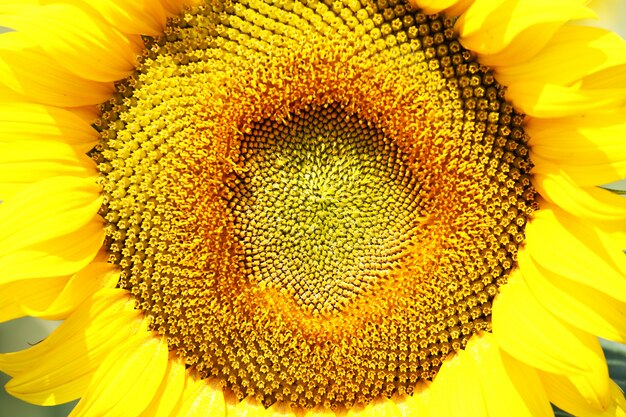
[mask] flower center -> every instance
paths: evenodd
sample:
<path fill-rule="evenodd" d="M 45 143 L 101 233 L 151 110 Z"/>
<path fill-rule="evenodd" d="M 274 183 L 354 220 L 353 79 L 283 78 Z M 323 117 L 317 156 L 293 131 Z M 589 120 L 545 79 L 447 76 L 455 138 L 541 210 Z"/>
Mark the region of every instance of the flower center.
<path fill-rule="evenodd" d="M 395 269 L 399 268 L 413 237 L 412 233 L 419 221 L 419 188 L 408 167 L 406 155 L 378 129 L 369 127 L 356 116 L 349 116 L 336 104 L 327 108 L 311 109 L 281 124 L 268 120 L 256 124 L 241 142 L 241 153 L 244 169 L 233 188 L 234 197 L 229 205 L 235 216 L 234 227 L 236 239 L 240 242 L 248 276 L 258 284 L 279 289 L 293 296 L 300 307 L 317 314 L 341 311 L 341 307 L 360 294 L 368 292 Z"/>
<path fill-rule="evenodd" d="M 242 0 L 238 2 L 208 2 L 171 19 L 161 38 L 148 39 L 136 73 L 117 85 L 115 96 L 103 106 L 97 126 L 103 139 L 94 153 L 105 198 L 101 213 L 106 222 L 109 261 L 121 267 L 120 287 L 129 290 L 154 331 L 166 337 L 171 351 L 184 359 L 190 371 L 202 378 L 216 378 L 238 400 L 252 395 L 267 407 L 278 401 L 298 407 L 347 407 L 397 393 L 411 393 L 418 380 L 433 379 L 448 354 L 463 348 L 474 333 L 490 330 L 491 302 L 515 265 L 518 247 L 524 243 L 524 225 L 536 206 L 522 116 L 508 104 L 492 73 L 460 46 L 453 29 L 454 19 L 441 15 L 428 16 L 397 0 L 353 1 Z"/>

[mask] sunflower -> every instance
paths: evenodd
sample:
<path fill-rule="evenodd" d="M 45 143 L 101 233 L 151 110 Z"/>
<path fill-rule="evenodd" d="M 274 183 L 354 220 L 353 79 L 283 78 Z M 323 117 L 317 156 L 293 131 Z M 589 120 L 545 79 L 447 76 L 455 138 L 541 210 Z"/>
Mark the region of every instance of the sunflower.
<path fill-rule="evenodd" d="M 611 31 L 569 23 L 594 16 L 583 0 L 219 0 L 185 2 L 174 0 L 41 0 L 0 4 L 0 25 L 14 29 L 0 36 L 0 320 L 27 316 L 65 320 L 48 338 L 23 351 L 0 355 L 0 369 L 13 377 L 5 389 L 30 404 L 53 405 L 81 398 L 70 416 L 373 416 L 519 416 L 552 416 L 550 403 L 579 416 L 626 416 L 625 396 L 610 379 L 598 337 L 626 342 L 626 201 L 599 186 L 626 177 L 626 43 Z"/>

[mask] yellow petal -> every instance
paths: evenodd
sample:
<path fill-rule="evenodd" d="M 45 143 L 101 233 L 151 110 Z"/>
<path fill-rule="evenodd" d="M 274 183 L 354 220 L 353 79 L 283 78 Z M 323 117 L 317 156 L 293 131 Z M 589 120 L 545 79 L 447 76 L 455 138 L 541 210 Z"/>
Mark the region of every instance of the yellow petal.
<path fill-rule="evenodd" d="M 304 412 L 298 414 L 298 417 L 336 417 L 336 415 L 334 411 L 330 409 L 320 406 L 318 406 L 312 409 L 308 409 Z"/>
<path fill-rule="evenodd" d="M 611 231 L 607 231 L 607 233 L 612 240 L 615 246 L 622 249 L 622 250 L 626 250 L 626 230 L 613 230 Z"/>
<path fill-rule="evenodd" d="M 541 386 L 539 378 L 535 370 L 511 357 L 500 349 L 491 333 L 484 333 L 477 337 L 473 337 L 465 348 L 476 365 L 478 377 L 474 383 L 480 384 L 486 405 L 490 416 L 541 417 L 553 416 L 547 396 Z"/>
<path fill-rule="evenodd" d="M 98 121 L 100 114 L 99 106 L 87 105 L 88 106 L 77 107 L 73 107 L 68 110 L 73 114 L 81 119 L 85 123 L 93 130 L 92 125 Z M 100 135 L 96 134 L 97 141 Z M 91 151 L 91 148 L 87 149 Z"/>
<path fill-rule="evenodd" d="M 514 65 L 509 64 L 501 67 L 496 70 L 498 80 L 505 85 L 509 85 L 521 82 L 532 82 L 538 80 L 547 83 L 565 86 L 580 80 L 589 75 L 626 63 L 626 44 L 618 35 L 604 29 L 582 26 L 564 26 L 557 31 L 544 49 L 530 59 L 518 63 Z"/>
<path fill-rule="evenodd" d="M 543 48 L 557 29 L 569 20 L 595 17 L 594 13 L 583 5 L 584 1 L 570 0 L 552 0 L 548 2 L 540 0 L 476 0 L 464 15 L 460 17 L 455 26 L 459 33 L 461 43 L 467 48 L 480 55 L 482 63 L 492 66 L 509 65 L 527 60 Z"/>
<path fill-rule="evenodd" d="M 589 165 L 608 164 L 626 159 L 626 145 L 623 139 L 626 134 L 626 109 L 620 109 L 607 112 L 593 113 L 572 117 L 546 120 L 530 119 L 526 127 L 533 155 L 560 163 L 570 163 L 578 165 Z"/>
<path fill-rule="evenodd" d="M 455 4 L 449 7 L 444 12 L 451 16 L 459 16 L 467 11 L 468 8 L 473 4 L 475 0 L 458 0 Z"/>
<path fill-rule="evenodd" d="M 454 6 L 458 4 L 460 0 L 410 0 L 409 3 L 413 5 L 413 6 L 422 10 L 427 14 L 433 14 L 438 13 L 444 10 Z"/>
<path fill-rule="evenodd" d="M 613 381 L 609 381 L 610 387 L 610 395 L 604 403 L 599 402 L 597 397 L 586 388 L 590 385 L 580 376 L 557 375 L 539 371 L 540 377 L 550 401 L 563 410 L 576 416 L 583 417 L 626 417 L 626 401 L 621 390 Z"/>
<path fill-rule="evenodd" d="M 581 165 L 570 163 L 567 161 L 560 161 L 557 168 L 564 172 L 578 185 L 584 187 L 606 184 L 621 180 L 626 174 L 626 161 L 620 161 L 609 163 L 604 163 L 593 165 Z M 548 174 L 555 171 L 555 161 L 551 161 L 533 153 L 531 149 L 530 155 L 533 165 L 532 174 Z"/>
<path fill-rule="evenodd" d="M 101 219 L 94 219 L 79 230 L 67 235 L 56 237 L 21 248 L 0 257 L 0 266 L 3 270 L 3 275 L 0 279 L 0 283 L 8 283 L 16 280 L 70 275 L 82 269 L 91 261 L 101 248 L 104 240 L 104 231 Z"/>
<path fill-rule="evenodd" d="M 399 417 L 402 415 L 400 410 L 393 400 L 386 398 L 381 398 L 371 402 L 364 406 L 355 405 L 348 410 L 346 417 L 375 417 L 379 416 L 394 417 Z"/>
<path fill-rule="evenodd" d="M 90 14 L 73 5 L 60 3 L 41 6 L 25 6 L 19 14 L 0 16 L 0 26 L 10 27 L 22 33 L 46 54 L 71 73 L 90 80 L 108 82 L 125 78 L 134 69 L 136 52 L 132 48 L 133 44 L 118 32 L 114 30 L 95 14 Z"/>
<path fill-rule="evenodd" d="M 193 380 L 188 377 L 179 406 L 171 415 L 178 417 L 204 417 L 208 415 L 218 417 L 226 416 L 226 406 L 222 389 L 217 386 L 213 381 L 199 380 Z"/>
<path fill-rule="evenodd" d="M 182 1 L 178 0 L 161 0 L 162 5 L 169 15 L 174 15 L 179 14 L 183 6 L 185 5 L 193 2 L 193 0 L 186 0 Z"/>
<path fill-rule="evenodd" d="M 608 179 L 610 183 L 613 179 L 619 180 L 626 171 L 626 154 L 623 159 L 618 159 L 623 150 L 619 149 L 612 156 L 608 157 L 599 153 L 601 148 L 593 148 L 589 147 L 589 157 L 585 159 L 581 153 L 567 160 L 560 157 L 551 160 L 545 159 L 531 151 L 531 158 L 535 166 L 532 173 L 535 173 L 534 184 L 539 184 L 540 192 L 547 192 L 546 187 L 553 192 L 562 191 L 566 188 L 576 189 L 575 193 L 568 198 L 574 200 L 603 200 L 607 201 L 616 200 L 606 196 L 606 192 L 589 186 L 603 184 L 608 182 L 601 180 Z M 616 208 L 608 211 L 619 212 L 624 204 L 611 204 Z M 581 190 L 577 185 L 584 187 L 585 191 Z M 564 209 L 568 210 L 568 206 L 564 205 Z M 586 197 L 582 194 L 592 194 Z M 564 155 L 569 154 L 565 151 Z M 551 178 L 545 178 L 551 175 Z M 581 150 L 577 149 L 577 153 Z M 564 183 L 567 182 L 569 186 Z"/>
<path fill-rule="evenodd" d="M 0 104 L 2 104 L 10 102 L 18 102 L 24 99 L 24 97 L 20 94 L 12 90 L 5 86 L 0 83 Z"/>
<path fill-rule="evenodd" d="M 22 10 L 24 5 L 36 5 L 40 3 L 36 0 L 21 0 L 19 3 L 15 2 L 7 1 L 0 1 L 0 13 L 5 14 L 19 13 Z"/>
<path fill-rule="evenodd" d="M 431 381 L 419 381 L 415 387 L 412 395 L 399 395 L 392 397 L 394 400 L 399 410 L 402 417 L 416 417 L 429 415 L 430 389 Z"/>
<path fill-rule="evenodd" d="M 7 41 L 3 35 L 0 39 L 0 84 L 19 94 L 24 98 L 38 103 L 62 107 L 75 107 L 98 104 L 103 102 L 113 94 L 113 84 L 98 82 L 81 78 L 66 70 L 51 58 L 44 55 L 31 48 L 23 48 L 16 50 L 7 49 Z M 19 32 L 15 32 L 17 36 L 24 36 Z M 45 67 L 45 71 L 40 70 Z"/>
<path fill-rule="evenodd" d="M 28 315 L 25 310 L 30 308 L 35 309 L 41 309 L 51 304 L 63 290 L 70 278 L 68 277 L 52 277 L 54 278 L 32 279 L 11 282 L 0 286 L 0 322 L 3 322 Z"/>
<path fill-rule="evenodd" d="M 626 84 L 626 64 L 621 65 L 602 70 L 587 76 L 582 80 L 581 87 L 588 89 L 602 89 L 613 88 L 616 86 L 622 86 Z"/>
<path fill-rule="evenodd" d="M 603 232 L 575 218 L 556 208 L 546 209 L 536 211 L 533 218 L 526 226 L 526 249 L 535 262 L 544 268 L 581 284 L 589 286 L 614 297 L 621 301 L 626 301 L 626 260 L 623 253 L 612 254 L 607 248 L 609 237 Z"/>
<path fill-rule="evenodd" d="M 157 36 L 161 34 L 166 22 L 166 14 L 162 3 L 158 0 L 145 0 L 141 1 L 137 0 L 114 1 L 104 0 L 77 0 L 73 3 L 78 5 L 90 13 L 95 9 L 96 14 L 104 19 L 113 27 L 126 34 L 140 34 L 152 36 Z M 54 3 L 49 0 L 44 3 Z"/>
<path fill-rule="evenodd" d="M 501 291 L 494 300 L 492 321 L 493 325 L 493 332 L 500 347 L 513 357 L 536 368 L 560 374 L 577 374 L 592 373 L 606 368 L 603 355 L 596 337 L 580 330 L 558 319 L 548 312 L 537 300 L 530 291 L 518 270 L 509 276 L 509 282 L 501 287 Z"/>
<path fill-rule="evenodd" d="M 98 187 L 92 180 L 72 177 L 56 177 L 41 181 L 23 189 L 10 200 L 3 202 L 0 206 L 0 269 L 4 270 L 0 283 L 6 283 L 17 279 L 60 276 L 72 274 L 85 267 L 97 254 L 104 239 L 104 231 L 97 212 L 101 204 Z"/>
<path fill-rule="evenodd" d="M 24 141 L 20 142 L 0 143 L 0 190 L 2 198 L 8 200 L 31 183 L 57 176 L 68 176 L 84 178 L 94 177 L 96 173 L 95 163 L 85 154 L 62 142 L 48 141 Z"/>
<path fill-rule="evenodd" d="M 65 321 L 47 338 L 30 348 L 19 352 L 0 354 L 0 369 L 14 378 L 5 386 L 8 392 L 25 401 L 41 405 L 52 405 L 71 401 L 83 395 L 97 368 L 112 350 L 131 335 L 137 332 L 141 323 L 140 313 L 134 309 L 134 301 L 130 300 L 127 292 L 120 289 L 107 289 L 97 293 Z"/>
<path fill-rule="evenodd" d="M 86 153 L 97 143 L 98 133 L 90 125 L 91 121 L 87 121 L 73 112 L 63 109 L 32 103 L 0 102 L 0 143 L 13 143 L 27 141 L 57 141 L 69 144 L 81 152 Z"/>
<path fill-rule="evenodd" d="M 582 89 L 576 86 L 572 87 L 566 87 L 554 84 L 548 84 L 540 82 L 519 82 L 507 86 L 506 97 L 513 102 L 515 106 L 523 112 L 531 116 L 545 118 L 570 116 L 596 110 L 611 108 L 622 105 L 626 96 L 626 88 Z"/>
<path fill-rule="evenodd" d="M 542 174 L 557 171 L 564 171 L 578 184 L 584 186 L 597 185 L 609 182 L 613 179 L 619 179 L 626 175 L 625 152 L 625 147 L 623 138 L 626 133 L 626 109 L 622 107 L 608 111 L 596 112 L 566 118 L 544 119 L 529 118 L 525 129 L 530 138 L 529 143 L 531 147 L 531 158 L 535 166 L 533 172 Z"/>
<path fill-rule="evenodd" d="M 233 396 L 231 396 L 225 400 L 225 407 L 226 416 L 231 417 L 270 417 L 270 415 L 267 411 L 254 397 L 249 396 L 240 402 Z"/>
<path fill-rule="evenodd" d="M 485 417 L 489 415 L 486 406 L 485 400 L 479 379 L 477 365 L 473 357 L 465 350 L 461 350 L 445 359 L 433 382 L 430 387 L 430 417 L 455 417 L 460 416 Z"/>
<path fill-rule="evenodd" d="M 140 415 L 152 400 L 164 378 L 168 360 L 168 351 L 167 342 L 162 338 L 153 338 L 149 332 L 139 332 L 124 342 L 109 354 L 95 373 L 92 382 L 83 397 L 70 414 L 70 417 L 96 417 L 105 415 L 109 417 L 135 417 Z"/>
<path fill-rule="evenodd" d="M 377 400 L 373 401 L 366 406 L 364 411 L 360 416 L 367 417 L 376 417 L 380 416 L 395 417 L 400 417 L 401 415 L 400 410 L 392 399 L 384 398 L 384 397 Z"/>
<path fill-rule="evenodd" d="M 149 405 L 139 417 L 169 417 L 172 411 L 181 397 L 183 391 L 186 372 L 184 363 L 178 359 L 170 358 L 165 375 L 162 382 Z"/>
<path fill-rule="evenodd" d="M 600 225 L 605 225 L 610 229 L 626 229 L 626 199 L 607 190 L 594 187 L 586 187 L 582 188 L 576 185 L 572 179 L 555 164 L 554 171 L 543 174 L 534 174 L 533 179 L 533 184 L 536 190 L 549 202 L 559 207 L 563 210 L 578 218 L 584 218 Z"/>
<path fill-rule="evenodd" d="M 27 315 L 51 320 L 55 320 L 66 318 L 68 314 L 75 310 L 83 301 L 101 289 L 106 288 L 114 288 L 119 278 L 119 273 L 114 266 L 106 262 L 93 262 L 72 276 L 59 294 L 47 305 L 32 305 L 22 303 L 22 309 Z"/>
<path fill-rule="evenodd" d="M 296 412 L 287 404 L 283 402 L 277 402 L 270 406 L 267 410 L 267 415 L 274 417 L 296 417 Z M 228 416 L 228 409 L 227 414 Z"/>
<path fill-rule="evenodd" d="M 626 341 L 626 303 L 617 300 L 590 287 L 576 283 L 537 265 L 526 253 L 519 253 L 518 262 L 525 279 L 532 293 L 542 305 L 554 315 L 574 326 L 603 338 L 621 342 Z"/>

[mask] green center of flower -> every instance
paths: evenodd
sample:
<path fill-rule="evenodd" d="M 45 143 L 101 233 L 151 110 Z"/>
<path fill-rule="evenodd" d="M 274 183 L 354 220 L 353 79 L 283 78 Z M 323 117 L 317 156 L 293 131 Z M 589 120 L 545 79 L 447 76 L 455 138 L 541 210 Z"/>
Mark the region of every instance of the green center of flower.
<path fill-rule="evenodd" d="M 235 196 L 230 205 L 235 215 L 235 235 L 241 243 L 248 276 L 258 284 L 274 287 L 295 297 L 298 305 L 314 313 L 338 312 L 342 306 L 360 294 L 367 292 L 398 267 L 412 238 L 411 233 L 419 221 L 418 214 L 417 184 L 408 168 L 407 157 L 377 129 L 342 111 L 338 104 L 327 108 L 312 109 L 281 124 L 269 121 L 257 123 L 241 142 L 241 155 L 245 168 L 233 189 Z"/>
<path fill-rule="evenodd" d="M 129 290 L 154 331 L 167 338 L 169 349 L 184 360 L 193 374 L 215 378 L 240 400 L 250 395 L 266 406 L 280 401 L 298 407 L 349 408 L 381 397 L 412 392 L 419 380 L 432 380 L 449 354 L 463 348 L 473 334 L 490 329 L 492 300 L 516 264 L 517 249 L 524 243 L 524 225 L 536 206 L 523 118 L 506 100 L 491 71 L 460 45 L 454 32 L 454 20 L 444 15 L 427 15 L 398 0 L 380 0 L 376 2 L 340 1 L 242 0 L 235 3 L 216 1 L 200 5 L 171 20 L 160 39 L 148 39 L 136 73 L 117 85 L 115 97 L 103 105 L 98 127 L 103 140 L 93 154 L 101 174 L 109 260 L 121 268 L 120 287 Z"/>

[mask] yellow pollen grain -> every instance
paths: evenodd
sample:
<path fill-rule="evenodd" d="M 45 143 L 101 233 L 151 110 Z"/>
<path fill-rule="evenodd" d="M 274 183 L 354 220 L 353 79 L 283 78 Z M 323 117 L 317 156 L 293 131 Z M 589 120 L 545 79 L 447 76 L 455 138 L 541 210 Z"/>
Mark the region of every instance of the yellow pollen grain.
<path fill-rule="evenodd" d="M 266 406 L 282 401 L 298 408 L 324 407 L 342 409 L 396 394 L 411 393 L 418 380 L 432 380 L 448 354 L 463 348 L 474 333 L 490 330 L 491 302 L 516 262 L 517 249 L 524 243 L 524 225 L 536 206 L 523 116 L 512 108 L 490 70 L 484 67 L 457 41 L 453 19 L 441 14 L 429 16 L 401 1 L 242 0 L 235 3 L 210 1 L 171 19 L 161 38 L 148 38 L 136 72 L 116 86 L 116 95 L 104 105 L 96 125 L 102 140 L 92 154 L 98 165 L 103 193 L 109 261 L 121 269 L 120 287 L 130 292 L 156 332 L 166 337 L 170 350 L 202 377 L 213 377 L 238 399 L 253 396 Z"/>
<path fill-rule="evenodd" d="M 270 286 L 294 297 L 298 306 L 315 314 L 339 312 L 350 300 L 383 284 L 384 278 L 401 266 L 401 261 L 407 254 L 420 218 L 419 186 L 412 176 L 404 154 L 377 129 L 342 111 L 337 103 L 326 107 L 304 109 L 301 114 L 290 116 L 290 120 L 280 123 L 267 120 L 255 124 L 251 132 L 243 137 L 240 146 L 240 158 L 244 168 L 231 184 L 233 195 L 229 209 L 234 215 L 235 238 L 240 243 L 248 277 L 260 286 Z"/>

